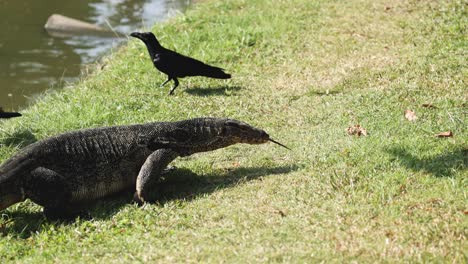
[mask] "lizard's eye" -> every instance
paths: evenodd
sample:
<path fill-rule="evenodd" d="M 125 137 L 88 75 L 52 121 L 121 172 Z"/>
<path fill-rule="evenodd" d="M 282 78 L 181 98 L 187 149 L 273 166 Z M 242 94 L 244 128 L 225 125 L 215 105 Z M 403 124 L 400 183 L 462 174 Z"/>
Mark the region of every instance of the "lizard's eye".
<path fill-rule="evenodd" d="M 219 131 L 219 135 L 225 135 L 227 130 L 226 127 L 221 127 L 221 129 Z"/>
<path fill-rule="evenodd" d="M 250 129 L 248 125 L 246 125 L 246 124 L 231 120 L 229 120 L 225 122 L 225 125 L 228 126 L 235 127 L 242 130 L 248 130 Z"/>

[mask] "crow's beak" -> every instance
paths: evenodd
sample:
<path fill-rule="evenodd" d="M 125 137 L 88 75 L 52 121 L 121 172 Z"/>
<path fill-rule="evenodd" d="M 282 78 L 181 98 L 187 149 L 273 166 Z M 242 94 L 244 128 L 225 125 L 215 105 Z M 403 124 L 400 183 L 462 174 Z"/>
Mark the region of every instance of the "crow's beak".
<path fill-rule="evenodd" d="M 132 37 L 133 37 L 141 39 L 140 36 L 142 35 L 138 32 L 134 32 L 129 35 Z"/>

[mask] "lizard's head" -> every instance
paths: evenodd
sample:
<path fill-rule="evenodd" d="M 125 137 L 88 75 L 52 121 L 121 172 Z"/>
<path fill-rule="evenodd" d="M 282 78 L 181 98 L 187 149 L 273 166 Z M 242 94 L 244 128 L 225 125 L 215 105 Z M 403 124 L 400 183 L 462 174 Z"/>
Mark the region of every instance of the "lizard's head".
<path fill-rule="evenodd" d="M 284 145 L 272 139 L 264 130 L 258 129 L 243 122 L 231 119 L 217 118 L 199 118 L 195 119 L 175 122 L 175 126 L 170 126 L 168 130 L 164 132 L 157 132 L 155 136 L 148 141 L 144 140 L 139 144 L 144 144 L 152 150 L 164 148 L 170 148 L 185 154 L 192 154 L 198 152 L 209 151 L 229 146 L 237 143 L 258 144 L 262 144 L 269 141 L 286 148 Z"/>
<path fill-rule="evenodd" d="M 265 143 L 269 141 L 279 145 L 288 149 L 290 149 L 282 144 L 270 138 L 270 137 L 264 130 L 256 128 L 243 122 L 236 120 L 230 119 L 226 119 L 222 125 L 221 123 L 220 135 L 224 137 L 229 138 L 235 143 L 260 144 Z"/>

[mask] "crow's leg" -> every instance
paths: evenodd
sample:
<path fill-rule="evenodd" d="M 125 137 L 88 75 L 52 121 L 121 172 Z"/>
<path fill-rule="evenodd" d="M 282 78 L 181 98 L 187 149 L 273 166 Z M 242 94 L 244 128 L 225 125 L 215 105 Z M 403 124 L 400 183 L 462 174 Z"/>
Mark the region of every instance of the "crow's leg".
<path fill-rule="evenodd" d="M 178 87 L 179 83 L 178 79 L 177 78 L 173 78 L 174 82 L 174 86 L 172 88 L 169 93 L 169 95 L 173 95 L 175 89 Z"/>
<path fill-rule="evenodd" d="M 142 167 L 137 177 L 136 184 L 136 192 L 134 196 L 134 200 L 139 203 L 146 202 L 151 202 L 156 200 L 158 194 L 157 187 L 162 174 L 167 165 L 180 155 L 179 154 L 170 149 L 158 149 L 149 156 L 148 157 Z"/>
<path fill-rule="evenodd" d="M 173 79 L 169 76 L 168 75 L 168 79 L 159 86 L 162 87 L 168 83 L 168 82 L 172 80 Z"/>

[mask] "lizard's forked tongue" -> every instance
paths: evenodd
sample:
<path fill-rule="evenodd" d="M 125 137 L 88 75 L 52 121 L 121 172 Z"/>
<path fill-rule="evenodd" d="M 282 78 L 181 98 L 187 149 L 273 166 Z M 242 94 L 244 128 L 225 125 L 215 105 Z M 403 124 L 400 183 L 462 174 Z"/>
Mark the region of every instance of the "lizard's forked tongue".
<path fill-rule="evenodd" d="M 284 145 L 270 138 L 268 140 L 272 142 L 285 148 L 289 150 L 291 150 L 291 149 Z"/>

